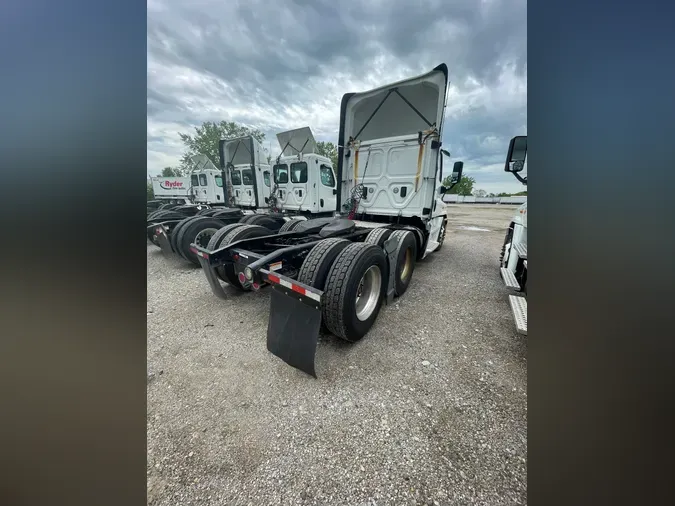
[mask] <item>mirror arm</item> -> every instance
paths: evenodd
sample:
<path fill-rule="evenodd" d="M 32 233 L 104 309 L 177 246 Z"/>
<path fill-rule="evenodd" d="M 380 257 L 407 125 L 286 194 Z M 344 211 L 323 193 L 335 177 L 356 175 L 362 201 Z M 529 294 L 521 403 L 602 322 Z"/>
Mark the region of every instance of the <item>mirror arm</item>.
<path fill-rule="evenodd" d="M 512 172 L 512 173 L 522 184 L 527 185 L 527 177 L 523 178 L 520 174 L 516 172 Z"/>

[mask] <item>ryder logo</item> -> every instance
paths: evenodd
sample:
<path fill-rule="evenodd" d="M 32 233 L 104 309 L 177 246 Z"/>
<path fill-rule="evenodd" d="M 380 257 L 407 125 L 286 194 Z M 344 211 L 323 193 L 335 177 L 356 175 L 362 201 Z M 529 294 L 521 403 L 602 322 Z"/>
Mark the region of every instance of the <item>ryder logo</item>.
<path fill-rule="evenodd" d="M 183 188 L 183 182 L 181 181 L 173 181 L 165 180 L 167 181 L 160 182 L 160 187 L 167 190 L 174 189 Z"/>

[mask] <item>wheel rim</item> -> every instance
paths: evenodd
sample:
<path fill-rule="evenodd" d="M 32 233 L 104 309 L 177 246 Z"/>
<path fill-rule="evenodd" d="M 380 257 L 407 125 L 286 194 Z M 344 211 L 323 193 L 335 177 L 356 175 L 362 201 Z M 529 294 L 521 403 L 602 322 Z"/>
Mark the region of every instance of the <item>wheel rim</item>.
<path fill-rule="evenodd" d="M 373 313 L 378 304 L 382 283 L 382 276 L 379 266 L 373 265 L 365 272 L 358 285 L 355 306 L 357 318 L 361 321 L 367 320 Z"/>
<path fill-rule="evenodd" d="M 407 248 L 405 254 L 405 258 L 402 270 L 400 276 L 401 281 L 405 281 L 411 273 L 412 269 L 413 257 L 412 252 L 412 248 Z"/>
<path fill-rule="evenodd" d="M 209 242 L 211 238 L 218 230 L 214 228 L 208 228 L 199 232 L 195 238 L 194 243 L 203 248 L 207 248 Z"/>
<path fill-rule="evenodd" d="M 445 225 L 442 225 L 441 228 L 440 232 L 440 236 L 439 245 L 440 245 L 443 243 L 445 234 Z"/>

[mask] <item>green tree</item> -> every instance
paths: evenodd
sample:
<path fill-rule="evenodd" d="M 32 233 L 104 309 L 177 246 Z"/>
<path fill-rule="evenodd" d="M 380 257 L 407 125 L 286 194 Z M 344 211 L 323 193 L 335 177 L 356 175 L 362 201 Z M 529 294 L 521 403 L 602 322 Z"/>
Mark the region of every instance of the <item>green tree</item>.
<path fill-rule="evenodd" d="M 152 183 L 148 181 L 147 184 L 147 201 L 154 200 L 154 192 L 153 188 Z"/>
<path fill-rule="evenodd" d="M 331 142 L 319 141 L 317 144 L 317 154 L 330 158 L 331 161 L 334 168 L 337 169 L 338 155 L 338 150 L 336 145 Z"/>
<path fill-rule="evenodd" d="M 456 194 L 464 196 L 472 195 L 473 187 L 476 182 L 474 178 L 467 176 L 463 175 L 460 180 L 448 193 L 451 194 Z M 451 184 L 451 176 L 447 176 L 443 181 L 443 186 L 449 187 Z"/>
<path fill-rule="evenodd" d="M 215 166 L 219 168 L 219 141 L 222 139 L 227 139 L 251 135 L 262 143 L 265 136 L 263 132 L 257 129 L 253 129 L 233 122 L 222 121 L 218 123 L 214 122 L 204 122 L 200 127 L 196 127 L 193 135 L 178 133 L 185 146 L 185 152 L 181 160 L 181 167 L 185 172 L 189 172 L 193 168 L 193 163 L 190 157 L 197 154 L 205 154 Z"/>
<path fill-rule="evenodd" d="M 184 174 L 182 169 L 175 167 L 177 168 L 171 167 L 166 167 L 162 169 L 161 177 L 182 177 Z"/>

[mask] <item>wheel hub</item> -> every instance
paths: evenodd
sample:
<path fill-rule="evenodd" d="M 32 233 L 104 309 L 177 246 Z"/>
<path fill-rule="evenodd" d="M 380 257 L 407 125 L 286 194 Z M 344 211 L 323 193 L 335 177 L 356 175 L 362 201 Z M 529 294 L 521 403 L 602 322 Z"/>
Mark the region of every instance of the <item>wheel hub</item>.
<path fill-rule="evenodd" d="M 402 269 L 401 270 L 400 277 L 401 281 L 405 281 L 408 277 L 412 271 L 412 265 L 413 261 L 412 248 L 407 248 L 405 253 L 405 257 Z"/>
<path fill-rule="evenodd" d="M 199 232 L 195 238 L 194 243 L 203 248 L 207 248 L 209 242 L 212 237 L 217 230 L 214 228 L 208 228 Z"/>
<path fill-rule="evenodd" d="M 356 315 L 360 321 L 365 321 L 371 316 L 378 304 L 382 283 L 382 276 L 379 266 L 374 265 L 367 269 L 360 281 L 357 290 L 357 294 L 355 303 Z"/>

